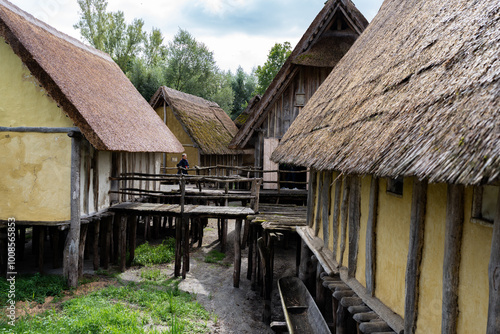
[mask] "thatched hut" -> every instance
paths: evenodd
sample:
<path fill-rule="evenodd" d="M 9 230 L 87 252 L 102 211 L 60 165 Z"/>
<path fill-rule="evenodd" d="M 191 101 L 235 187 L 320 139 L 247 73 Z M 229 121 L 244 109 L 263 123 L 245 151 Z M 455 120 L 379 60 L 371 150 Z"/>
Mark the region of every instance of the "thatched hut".
<path fill-rule="evenodd" d="M 119 186 L 109 178 L 127 172 L 159 173 L 161 152 L 182 152 L 182 146 L 109 56 L 58 31 L 33 17 L 7 1 L 0 0 L 0 108 L 0 159 L 2 163 L 0 167 L 0 222 L 14 217 L 19 229 L 30 225 L 51 227 L 57 231 L 65 228 L 72 219 L 79 220 L 81 216 L 89 217 L 107 209 L 111 203 L 121 200 L 109 191 Z M 77 179 L 72 179 L 72 172 L 78 173 L 82 184 L 75 184 Z M 67 136 L 68 132 L 75 134 L 73 140 Z M 45 233 L 45 229 L 40 228 L 40 233 Z"/>
<path fill-rule="evenodd" d="M 310 249 L 322 263 L 320 270 L 340 277 L 361 301 L 396 332 L 415 333 L 500 333 L 500 299 L 498 273 L 500 269 L 500 203 L 499 196 L 500 152 L 500 4 L 497 0 L 467 1 L 436 0 L 418 1 L 386 0 L 375 18 L 330 75 L 291 126 L 272 156 L 276 162 L 296 164 L 313 169 L 309 197 L 309 228 L 298 229 L 304 241 L 301 277 L 307 280 L 307 254 Z M 360 330 L 374 325 L 362 323 Z"/>
<path fill-rule="evenodd" d="M 217 103 L 206 100 L 200 97 L 178 91 L 162 85 L 157 91 L 149 103 L 181 142 L 187 155 L 191 168 L 195 166 L 205 167 L 212 166 L 241 166 L 243 162 L 243 151 L 228 148 L 228 144 L 237 132 L 237 127 L 231 119 Z M 167 154 L 163 166 L 170 167 L 175 167 L 180 159 L 180 154 Z"/>
<path fill-rule="evenodd" d="M 272 152 L 293 121 L 316 90 L 366 27 L 368 22 L 350 0 L 328 0 L 318 14 L 298 43 L 258 103 L 252 106 L 244 124 L 229 145 L 230 148 L 254 149 L 254 166 L 266 170 L 275 170 L 279 167 L 269 159 Z M 271 173 L 264 174 L 265 181 L 276 181 L 277 174 Z M 271 187 L 277 184 L 263 184 Z"/>

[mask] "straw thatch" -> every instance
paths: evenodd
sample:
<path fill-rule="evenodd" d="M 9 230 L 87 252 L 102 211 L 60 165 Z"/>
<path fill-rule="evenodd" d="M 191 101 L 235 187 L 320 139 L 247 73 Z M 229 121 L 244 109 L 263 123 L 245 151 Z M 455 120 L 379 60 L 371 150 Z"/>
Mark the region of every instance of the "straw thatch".
<path fill-rule="evenodd" d="M 253 108 L 247 120 L 230 143 L 229 148 L 244 148 L 248 143 L 254 132 L 270 112 L 274 99 L 285 89 L 290 78 L 297 74 L 298 66 L 312 66 L 322 68 L 333 68 L 347 51 L 369 23 L 350 0 L 328 0 L 313 21 L 263 95 L 260 102 Z M 340 22 L 339 18 L 348 22 L 348 27 L 338 27 L 337 31 L 329 29 Z"/>
<path fill-rule="evenodd" d="M 163 105 L 163 102 L 172 109 L 173 114 L 183 127 L 185 131 L 200 150 L 201 154 L 227 155 L 236 154 L 241 154 L 241 151 L 229 149 L 228 144 L 237 132 L 237 128 L 235 124 L 225 112 L 217 103 L 206 100 L 200 97 L 178 91 L 162 85 L 157 91 L 152 98 L 150 102 L 151 106 L 155 109 Z"/>
<path fill-rule="evenodd" d="M 57 104 L 63 109 L 93 146 L 99 150 L 138 152 L 182 152 L 182 146 L 118 67 L 108 55 L 84 44 L 58 31 L 33 17 L 5 0 L 0 0 L 0 34 L 10 46 Z"/>
<path fill-rule="evenodd" d="M 234 122 L 238 129 L 242 127 L 246 122 L 251 112 L 260 101 L 261 97 L 260 95 L 255 95 L 248 103 L 247 107 L 243 110 L 239 116 L 234 120 Z"/>
<path fill-rule="evenodd" d="M 434 182 L 477 184 L 499 180 L 500 165 L 500 2 L 493 0 L 470 1 L 464 0 L 436 0 L 420 1 L 386 0 L 376 17 L 319 89 L 292 125 L 273 154 L 272 159 L 284 163 L 292 163 L 322 170 L 336 170 L 344 173 L 371 174 L 382 176 L 414 176 Z"/>

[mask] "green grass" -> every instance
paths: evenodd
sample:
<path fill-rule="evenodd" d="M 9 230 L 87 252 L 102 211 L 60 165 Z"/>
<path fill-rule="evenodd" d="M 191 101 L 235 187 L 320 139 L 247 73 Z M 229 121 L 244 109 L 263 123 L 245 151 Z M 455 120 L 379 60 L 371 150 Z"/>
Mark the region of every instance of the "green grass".
<path fill-rule="evenodd" d="M 142 279 L 154 281 L 158 281 L 165 278 L 165 275 L 162 275 L 160 269 L 148 268 L 146 268 L 142 270 L 140 275 Z"/>
<path fill-rule="evenodd" d="M 35 301 L 42 304 L 47 296 L 52 296 L 56 297 L 61 295 L 63 291 L 68 289 L 67 286 L 66 281 L 62 276 L 54 275 L 46 275 L 42 276 L 38 273 L 31 275 L 21 275 L 16 277 L 15 284 L 15 301 Z M 9 291 L 9 283 L 5 277 L 0 277 L 0 291 Z M 7 301 L 7 294 L 1 293 L 0 296 L 0 305 L 5 305 Z"/>
<path fill-rule="evenodd" d="M 137 247 L 135 251 L 134 264 L 143 265 L 145 266 L 148 265 L 167 263 L 171 262 L 175 256 L 175 239 L 168 239 L 163 241 L 160 245 L 153 246 L 146 242 Z"/>
<path fill-rule="evenodd" d="M 205 257 L 204 262 L 209 263 L 219 263 L 225 258 L 226 254 L 220 252 L 214 249 L 207 253 L 207 254 Z"/>
<path fill-rule="evenodd" d="M 13 333 L 42 333 L 46 334 L 55 333 L 160 333 L 155 327 L 161 326 L 166 329 L 162 333 L 209 333 L 207 323 L 213 319 L 212 315 L 203 308 L 195 299 L 193 295 L 179 290 L 177 280 L 165 280 L 159 283 L 149 281 L 140 284 L 132 283 L 125 286 L 109 286 L 101 290 L 93 292 L 85 296 L 76 297 L 61 304 L 60 310 L 52 310 L 40 315 L 24 317 L 16 320 L 16 324 L 13 328 L 0 319 L 0 333 L 13 329 Z"/>

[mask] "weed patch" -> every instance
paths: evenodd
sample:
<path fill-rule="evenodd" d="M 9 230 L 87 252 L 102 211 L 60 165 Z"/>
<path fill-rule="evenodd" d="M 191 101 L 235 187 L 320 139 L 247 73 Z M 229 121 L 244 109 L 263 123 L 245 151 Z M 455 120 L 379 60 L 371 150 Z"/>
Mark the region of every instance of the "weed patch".
<path fill-rule="evenodd" d="M 164 240 L 161 245 L 153 246 L 146 242 L 137 247 L 135 251 L 134 264 L 146 266 L 147 265 L 152 265 L 156 264 L 169 263 L 174 259 L 175 255 L 175 239 L 171 239 Z"/>
<path fill-rule="evenodd" d="M 226 254 L 220 252 L 214 249 L 207 253 L 207 254 L 205 257 L 204 262 L 209 263 L 219 263 L 225 258 Z"/>

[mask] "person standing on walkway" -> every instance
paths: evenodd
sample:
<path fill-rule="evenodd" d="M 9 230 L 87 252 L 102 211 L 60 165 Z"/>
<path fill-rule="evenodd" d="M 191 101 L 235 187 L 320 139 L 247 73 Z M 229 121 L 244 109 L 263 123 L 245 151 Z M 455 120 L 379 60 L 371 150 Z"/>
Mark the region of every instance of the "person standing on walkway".
<path fill-rule="evenodd" d="M 183 153 L 181 157 L 181 161 L 177 164 L 178 169 L 178 173 L 176 174 L 188 174 L 187 168 L 188 170 L 189 168 L 189 164 L 187 158 L 187 154 L 185 153 Z"/>

